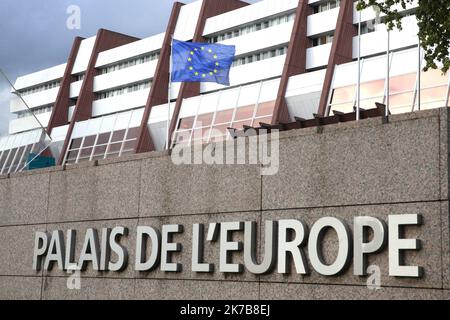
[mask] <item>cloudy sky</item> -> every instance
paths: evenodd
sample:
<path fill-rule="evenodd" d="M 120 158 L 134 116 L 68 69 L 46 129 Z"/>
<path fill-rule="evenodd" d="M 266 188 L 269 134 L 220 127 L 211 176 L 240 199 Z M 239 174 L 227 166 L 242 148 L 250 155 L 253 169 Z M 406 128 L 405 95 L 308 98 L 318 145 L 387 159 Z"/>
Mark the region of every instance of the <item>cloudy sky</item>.
<path fill-rule="evenodd" d="M 112 30 L 142 38 L 164 31 L 174 0 L 29 0 L 0 0 L 0 67 L 14 83 L 17 76 L 33 72 L 66 62 L 74 37 L 79 36 L 88 37 L 96 34 L 99 27 Z M 6 134 L 9 120 L 9 89 L 4 79 L 0 79 L 0 135 Z M 81 10 L 81 30 L 69 30 L 66 26 L 66 22 L 69 16 L 66 12 L 70 5 L 78 5 Z M 194 0 L 185 0 L 185 4 Z"/>

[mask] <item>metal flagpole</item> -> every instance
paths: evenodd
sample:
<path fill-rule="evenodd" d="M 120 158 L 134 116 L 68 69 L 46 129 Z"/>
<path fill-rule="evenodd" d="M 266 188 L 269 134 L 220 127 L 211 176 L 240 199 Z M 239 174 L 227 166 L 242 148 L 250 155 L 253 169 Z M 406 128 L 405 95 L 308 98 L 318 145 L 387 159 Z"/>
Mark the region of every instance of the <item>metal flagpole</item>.
<path fill-rule="evenodd" d="M 446 100 L 445 107 L 449 107 L 450 105 L 449 106 L 450 92 L 450 71 L 449 74 L 448 88 Z"/>
<path fill-rule="evenodd" d="M 418 42 L 418 66 L 417 85 L 417 93 L 418 109 L 420 112 L 421 108 L 421 69 L 422 61 L 421 46 L 421 42 L 419 37 Z"/>
<path fill-rule="evenodd" d="M 169 72 L 168 93 L 168 111 L 167 116 L 166 137 L 166 150 L 170 150 L 170 141 L 169 143 L 170 130 L 171 104 L 171 99 L 172 79 L 171 81 L 172 75 L 172 64 L 173 44 L 173 34 L 171 37 L 171 41 L 170 45 L 171 49 L 170 50 L 169 68 Z"/>
<path fill-rule="evenodd" d="M 362 14 L 360 10 L 359 12 L 358 33 L 358 76 L 357 91 L 357 95 L 356 120 L 359 121 L 360 119 L 360 111 L 361 91 L 361 22 Z"/>
<path fill-rule="evenodd" d="M 387 69 L 386 88 L 386 99 L 385 116 L 387 117 L 389 116 L 390 100 L 390 31 L 388 28 L 387 33 Z"/>

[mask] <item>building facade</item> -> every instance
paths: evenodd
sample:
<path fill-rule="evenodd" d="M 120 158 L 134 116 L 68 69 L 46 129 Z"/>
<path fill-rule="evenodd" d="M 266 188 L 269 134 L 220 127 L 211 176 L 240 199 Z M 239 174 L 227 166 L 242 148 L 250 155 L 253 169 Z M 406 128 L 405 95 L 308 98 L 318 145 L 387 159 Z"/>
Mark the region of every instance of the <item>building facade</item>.
<path fill-rule="evenodd" d="M 389 110 L 393 114 L 448 106 L 450 78 L 437 70 L 420 71 L 419 65 L 424 64 L 423 53 L 419 48 L 417 34 L 418 29 L 414 14 L 417 3 L 400 10 L 403 16 L 403 30 L 390 31 L 391 53 L 387 56 L 387 29 L 371 8 L 359 13 L 354 0 L 263 0 L 251 5 L 239 0 L 200 0 L 189 4 L 175 3 L 165 33 L 141 39 L 102 29 L 93 38 L 75 38 L 67 63 L 17 78 L 13 88 L 18 94 L 11 99 L 11 112 L 18 117 L 10 121 L 9 136 L 0 139 L 0 172 L 4 174 L 20 171 L 27 160 L 27 154 L 44 150 L 57 160 L 57 164 L 71 164 L 163 149 L 178 143 L 195 144 L 231 138 L 227 128 L 257 127 L 261 124 L 275 124 L 292 121 L 299 118 L 312 119 L 316 114 L 324 116 L 352 111 L 357 101 L 358 56 L 361 56 L 361 108 L 372 109 L 376 103 L 386 104 L 389 97 Z M 236 45 L 236 57 L 230 72 L 230 87 L 209 83 L 178 83 L 168 86 L 171 38 L 178 40 Z M 358 44 L 358 25 L 361 20 L 361 45 Z M 170 128 L 170 142 L 166 141 L 166 126 Z M 34 113 L 30 114 L 23 100 Z"/>

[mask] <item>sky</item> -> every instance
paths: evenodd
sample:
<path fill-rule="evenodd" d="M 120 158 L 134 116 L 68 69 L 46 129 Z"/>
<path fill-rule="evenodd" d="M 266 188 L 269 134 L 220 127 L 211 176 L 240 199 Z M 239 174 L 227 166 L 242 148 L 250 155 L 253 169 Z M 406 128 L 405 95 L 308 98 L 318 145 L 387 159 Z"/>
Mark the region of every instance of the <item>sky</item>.
<path fill-rule="evenodd" d="M 27 0 L 0 0 L 0 67 L 7 75 L 13 83 L 18 76 L 30 73 L 66 62 L 75 36 L 89 37 L 95 35 L 98 29 L 103 28 L 143 38 L 165 31 L 172 6 L 175 1 L 170 0 Z M 5 80 L 0 78 L 0 135 L 7 135 L 8 122 L 10 118 L 9 109 L 10 89 Z M 81 13 L 81 28 L 73 30 L 68 29 L 66 23 L 69 17 L 66 10 L 73 5 L 79 6 Z M 190 3 L 194 0 L 184 0 L 183 3 Z"/>

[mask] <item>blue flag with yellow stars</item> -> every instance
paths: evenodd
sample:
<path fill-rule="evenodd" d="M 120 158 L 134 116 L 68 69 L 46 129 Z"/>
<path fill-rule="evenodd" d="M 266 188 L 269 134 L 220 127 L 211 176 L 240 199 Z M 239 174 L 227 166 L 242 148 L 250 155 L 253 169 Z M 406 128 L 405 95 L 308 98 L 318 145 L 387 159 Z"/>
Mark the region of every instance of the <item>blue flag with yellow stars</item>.
<path fill-rule="evenodd" d="M 185 42 L 173 40 L 172 47 L 172 82 L 215 82 L 224 85 L 229 86 L 229 72 L 235 56 L 235 46 L 216 44 Z"/>

